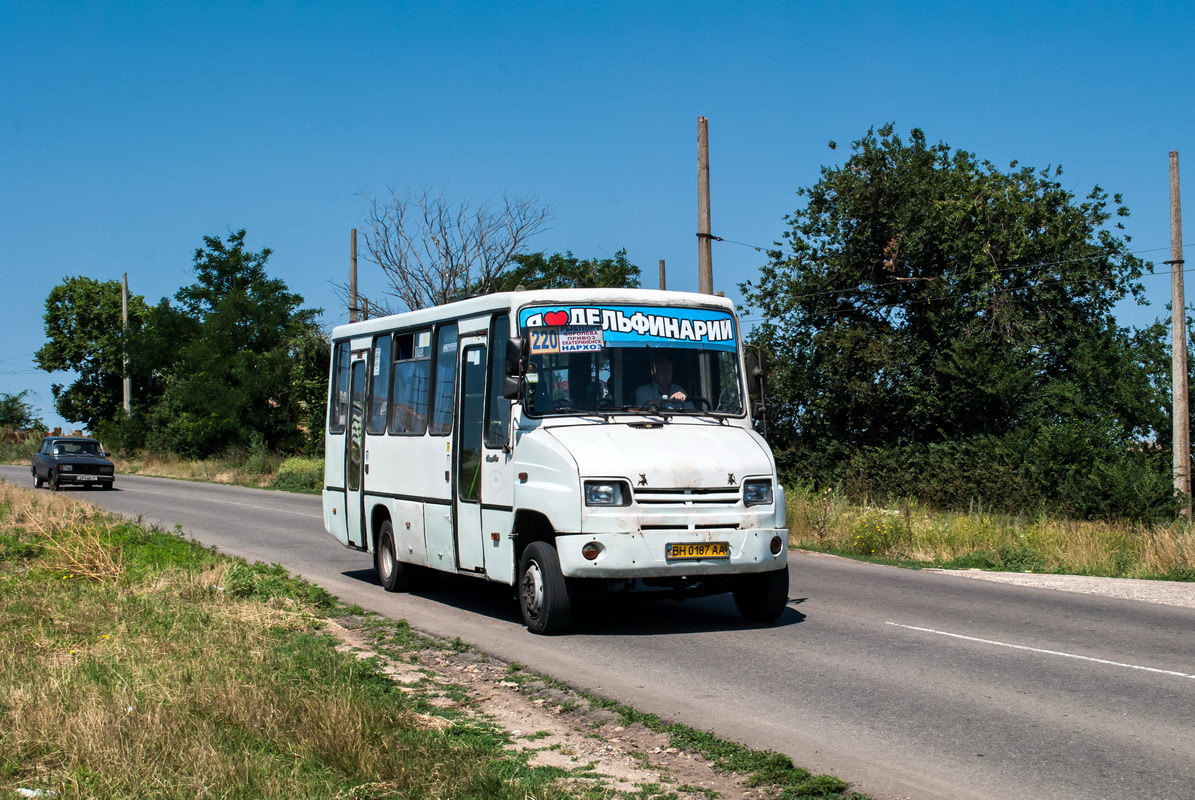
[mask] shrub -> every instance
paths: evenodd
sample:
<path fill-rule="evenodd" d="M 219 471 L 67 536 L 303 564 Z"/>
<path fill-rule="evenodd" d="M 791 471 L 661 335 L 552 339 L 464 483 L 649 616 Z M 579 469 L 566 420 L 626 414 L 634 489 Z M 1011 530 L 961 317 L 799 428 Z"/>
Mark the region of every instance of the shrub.
<path fill-rule="evenodd" d="M 312 458 L 293 457 L 287 459 L 282 463 L 272 484 L 271 488 L 297 492 L 308 492 L 314 493 L 322 491 L 324 475 L 324 463 L 322 459 Z"/>
<path fill-rule="evenodd" d="M 1046 511 L 1081 519 L 1124 519 L 1155 524 L 1173 518 L 1177 508 L 1171 485 L 1169 453 L 1128 439 L 1098 423 L 1064 423 L 997 436 L 982 436 L 961 440 L 855 448 L 839 447 L 824 455 L 789 452 L 778 454 L 788 459 L 786 474 L 789 482 L 841 487 L 848 499 L 884 503 L 912 497 L 941 509 L 1035 516 Z"/>
<path fill-rule="evenodd" d="M 110 452 L 128 456 L 145 447 L 147 435 L 147 425 L 143 418 L 136 416 L 131 416 L 108 421 L 102 421 L 95 423 L 93 433 L 103 444 L 106 449 Z"/>

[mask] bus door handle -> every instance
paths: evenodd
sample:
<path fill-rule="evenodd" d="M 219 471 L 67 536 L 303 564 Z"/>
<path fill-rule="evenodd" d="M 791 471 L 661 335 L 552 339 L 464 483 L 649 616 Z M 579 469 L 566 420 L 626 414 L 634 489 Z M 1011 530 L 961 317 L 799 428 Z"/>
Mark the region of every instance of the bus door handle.
<path fill-rule="evenodd" d="M 450 480 L 450 472 L 445 470 L 444 474 L 444 478 L 445 482 L 449 482 Z"/>

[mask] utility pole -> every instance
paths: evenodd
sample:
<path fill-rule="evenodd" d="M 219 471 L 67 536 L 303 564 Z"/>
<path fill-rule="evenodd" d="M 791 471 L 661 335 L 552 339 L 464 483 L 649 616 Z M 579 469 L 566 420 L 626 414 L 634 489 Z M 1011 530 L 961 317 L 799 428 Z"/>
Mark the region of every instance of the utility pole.
<path fill-rule="evenodd" d="M 122 273 L 121 286 L 122 316 L 122 336 L 124 340 L 122 348 L 123 354 L 122 384 L 123 392 L 123 409 L 126 416 L 131 415 L 131 378 L 129 374 L 129 362 L 127 349 L 128 307 L 128 282 L 127 273 Z"/>
<path fill-rule="evenodd" d="M 698 126 L 698 292 L 705 294 L 713 294 L 712 259 L 712 242 L 709 175 L 708 126 L 707 117 L 699 116 L 697 120 Z"/>
<path fill-rule="evenodd" d="M 358 322 L 358 293 L 357 270 L 357 229 L 352 227 L 350 237 L 350 263 L 349 286 L 349 305 L 348 310 L 349 322 Z"/>
<path fill-rule="evenodd" d="M 666 290 L 666 268 L 664 259 L 660 259 L 658 263 L 659 273 L 659 290 Z"/>
<path fill-rule="evenodd" d="M 1172 366 L 1173 467 L 1175 490 L 1183 496 L 1183 516 L 1191 517 L 1190 427 L 1188 397 L 1188 370 L 1185 326 L 1184 265 L 1182 242 L 1180 190 L 1178 151 L 1169 151 L 1171 258 L 1167 263 L 1172 266 Z"/>

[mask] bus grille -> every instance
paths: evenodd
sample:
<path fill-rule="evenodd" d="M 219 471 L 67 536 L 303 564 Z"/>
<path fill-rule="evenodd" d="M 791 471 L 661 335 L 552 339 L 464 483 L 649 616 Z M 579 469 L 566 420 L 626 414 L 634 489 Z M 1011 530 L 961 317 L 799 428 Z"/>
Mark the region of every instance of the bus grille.
<path fill-rule="evenodd" d="M 679 506 L 705 505 L 710 504 L 733 505 L 740 503 L 740 492 L 738 487 L 697 488 L 669 488 L 637 487 L 634 491 L 634 498 L 637 503 L 644 505 Z"/>

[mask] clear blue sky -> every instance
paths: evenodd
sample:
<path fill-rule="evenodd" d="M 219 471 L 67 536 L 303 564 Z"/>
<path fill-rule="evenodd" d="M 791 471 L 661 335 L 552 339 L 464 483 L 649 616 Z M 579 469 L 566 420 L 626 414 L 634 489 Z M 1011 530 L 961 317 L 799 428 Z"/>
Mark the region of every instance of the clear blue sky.
<path fill-rule="evenodd" d="M 247 227 L 250 246 L 273 248 L 272 270 L 335 324 L 345 318 L 329 282 L 345 278 L 349 229 L 361 223 L 364 193 L 383 194 L 388 186 L 444 188 L 452 199 L 484 200 L 533 193 L 556 214 L 533 248 L 600 258 L 625 247 L 652 285 L 657 258 L 668 259 L 670 288 L 695 289 L 695 127 L 698 114 L 710 117 L 714 233 L 765 247 L 778 238 L 798 187 L 816 182 L 820 165 L 842 158 L 847 149 L 827 150 L 828 139 L 845 144 L 874 126 L 891 120 L 994 161 L 1064 165 L 1066 184 L 1083 194 L 1095 183 L 1125 195 L 1135 248 L 1168 248 L 1167 152 L 1183 153 L 1188 210 L 1195 206 L 1195 94 L 1190 47 L 1195 19 L 1190 3 L 1026 2 L 844 2 L 362 3 L 166 2 L 25 3 L 3 0 L 0 11 L 0 392 L 25 391 L 53 425 L 51 382 L 70 379 L 33 370 L 31 356 L 44 340 L 41 312 L 47 292 L 68 274 L 115 280 L 127 270 L 133 290 L 153 302 L 191 281 L 191 256 L 203 236 Z M 745 246 L 715 244 L 715 286 L 736 297 L 736 284 L 753 277 L 764 258 Z M 1153 307 L 1122 312 L 1124 324 L 1144 324 L 1167 314 L 1168 280 L 1147 277 Z M 383 294 L 381 276 L 363 264 L 362 289 L 369 296 Z M 1166 249 L 1144 255 L 1161 263 Z"/>

